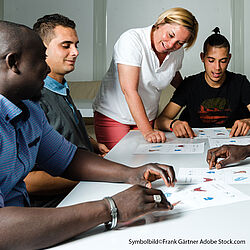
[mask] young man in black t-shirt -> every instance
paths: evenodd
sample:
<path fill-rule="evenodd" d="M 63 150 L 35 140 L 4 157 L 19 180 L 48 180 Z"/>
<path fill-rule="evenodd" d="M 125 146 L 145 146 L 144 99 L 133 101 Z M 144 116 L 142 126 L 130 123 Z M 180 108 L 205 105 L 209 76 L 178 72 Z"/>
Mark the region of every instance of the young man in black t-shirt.
<path fill-rule="evenodd" d="M 207 38 L 204 44 L 203 51 L 200 56 L 205 68 L 204 72 L 185 78 L 182 84 L 176 90 L 171 100 L 157 119 L 155 123 L 157 128 L 163 130 L 169 130 L 174 132 L 177 137 L 188 137 L 193 138 L 195 134 L 191 127 L 232 127 L 230 136 L 235 136 L 246 135 L 250 128 L 250 84 L 245 76 L 226 71 L 231 57 L 230 50 L 230 45 L 227 39 L 219 33 L 218 27 L 214 31 L 215 33 Z M 174 119 L 183 107 L 185 107 L 179 119 Z"/>

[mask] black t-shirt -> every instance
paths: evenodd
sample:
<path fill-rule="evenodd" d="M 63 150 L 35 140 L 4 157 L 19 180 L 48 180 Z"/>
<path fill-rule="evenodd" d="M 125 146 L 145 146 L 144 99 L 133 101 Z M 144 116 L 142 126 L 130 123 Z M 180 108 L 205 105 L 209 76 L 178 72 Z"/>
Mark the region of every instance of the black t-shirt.
<path fill-rule="evenodd" d="M 247 108 L 247 105 L 250 104 L 250 83 L 244 75 L 234 73 L 227 71 L 226 74 L 226 81 L 218 88 L 213 88 L 209 86 L 205 80 L 204 72 L 185 78 L 181 85 L 175 91 L 171 101 L 183 107 L 186 106 L 181 115 L 179 120 L 187 121 L 191 127 L 216 127 L 220 126 L 225 127 L 232 127 L 236 120 L 250 117 L 250 113 Z"/>

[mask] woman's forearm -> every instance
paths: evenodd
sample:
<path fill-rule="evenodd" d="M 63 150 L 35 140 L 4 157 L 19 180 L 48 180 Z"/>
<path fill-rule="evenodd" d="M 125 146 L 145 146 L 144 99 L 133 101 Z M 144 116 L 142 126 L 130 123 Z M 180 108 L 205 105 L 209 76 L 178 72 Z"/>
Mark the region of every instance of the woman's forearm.
<path fill-rule="evenodd" d="M 131 114 L 134 119 L 137 126 L 142 133 L 143 135 L 153 130 L 153 129 L 149 122 L 144 106 L 140 97 L 137 91 L 135 90 L 131 90 L 133 91 L 125 92 L 124 94 L 130 110 Z"/>

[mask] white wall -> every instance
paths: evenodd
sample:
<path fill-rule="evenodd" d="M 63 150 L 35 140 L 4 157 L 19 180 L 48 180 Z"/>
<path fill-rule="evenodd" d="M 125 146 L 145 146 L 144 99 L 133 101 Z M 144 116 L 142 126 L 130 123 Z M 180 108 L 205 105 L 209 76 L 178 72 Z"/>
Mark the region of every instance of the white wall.
<path fill-rule="evenodd" d="M 113 45 L 117 39 L 125 30 L 136 27 L 145 27 L 153 24 L 161 13 L 167 9 L 174 7 L 182 7 L 190 10 L 197 19 L 200 25 L 198 37 L 196 44 L 191 49 L 187 50 L 184 59 L 183 66 L 181 72 L 183 76 L 193 74 L 203 70 L 203 68 L 199 56 L 202 49 L 204 40 L 212 33 L 211 31 L 217 26 L 221 28 L 221 33 L 227 37 L 230 41 L 231 34 L 230 33 L 230 21 L 231 17 L 230 6 L 230 1 L 226 0 L 212 0 L 208 1 L 202 0 L 177 0 L 173 1 L 159 0 L 107 0 L 107 66 L 109 66 L 111 55 L 112 57 Z"/>
<path fill-rule="evenodd" d="M 243 32 L 244 47 L 235 46 L 233 53 L 232 63 L 228 68 L 238 72 L 247 74 L 250 79 L 250 67 L 248 67 L 250 60 L 250 50 L 248 45 L 250 40 L 250 33 L 248 29 L 250 22 L 248 15 L 250 11 L 250 0 L 143 0 L 45 0 L 2 0 L 4 3 L 4 19 L 25 24 L 29 26 L 33 25 L 37 18 L 50 13 L 60 13 L 70 17 L 76 22 L 78 34 L 80 41 L 80 55 L 76 66 L 76 70 L 66 78 L 70 81 L 92 80 L 96 78 L 94 69 L 105 71 L 109 66 L 115 41 L 125 30 L 136 27 L 144 27 L 153 24 L 160 13 L 169 8 L 174 7 L 183 7 L 189 9 L 196 17 L 200 25 L 197 42 L 190 50 L 186 51 L 183 66 L 181 72 L 183 76 L 194 74 L 204 69 L 200 61 L 199 56 L 205 38 L 210 35 L 215 26 L 219 26 L 222 34 L 226 36 L 230 42 L 238 43 L 238 39 L 241 39 L 235 31 Z M 245 26 L 238 29 L 237 22 L 238 18 L 232 15 L 233 2 L 236 7 L 240 4 L 244 9 L 243 11 Z M 103 15 L 100 19 L 100 15 L 94 8 L 94 3 L 98 5 L 101 1 L 107 1 L 106 12 L 107 16 Z M 104 38 L 107 31 L 107 40 L 101 44 L 94 41 L 93 37 L 96 31 L 101 33 Z M 243 67 L 239 67 L 237 60 L 237 55 L 240 55 L 239 50 L 245 53 Z M 107 20 L 107 30 L 103 30 L 104 25 L 99 25 L 100 28 L 93 27 L 93 19 L 105 23 Z M 93 55 L 93 50 L 98 51 L 97 55 Z M 100 61 L 96 58 L 99 54 Z M 242 13 L 238 13 L 238 16 Z"/>
<path fill-rule="evenodd" d="M 250 78 L 250 42 L 250 20 L 249 16 L 250 8 L 250 2 L 249 0 L 245 0 L 244 3 L 244 71 L 250 81 Z"/>
<path fill-rule="evenodd" d="M 93 0 L 24 0 L 4 0 L 4 19 L 10 21 L 24 24 L 30 27 L 35 23 L 37 19 L 47 14 L 58 13 L 62 14 L 69 17 L 74 20 L 77 26 L 76 27 L 80 42 L 79 46 L 79 50 L 80 54 L 77 62 L 75 71 L 69 74 L 66 78 L 70 81 L 88 80 L 92 80 L 93 76 Z"/>

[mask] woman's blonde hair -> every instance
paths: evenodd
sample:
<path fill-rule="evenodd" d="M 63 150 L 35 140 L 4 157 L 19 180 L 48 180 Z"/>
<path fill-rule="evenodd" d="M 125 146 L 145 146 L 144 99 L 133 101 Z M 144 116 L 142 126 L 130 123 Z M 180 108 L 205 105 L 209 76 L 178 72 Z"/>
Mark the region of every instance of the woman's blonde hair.
<path fill-rule="evenodd" d="M 170 24 L 177 24 L 182 26 L 186 28 L 190 31 L 191 35 L 185 47 L 186 48 L 190 48 L 195 42 L 197 37 L 198 29 L 198 23 L 196 19 L 191 12 L 183 8 L 172 8 L 163 12 L 158 18 L 155 24 L 153 25 L 156 27 L 161 24 L 169 23 Z"/>

